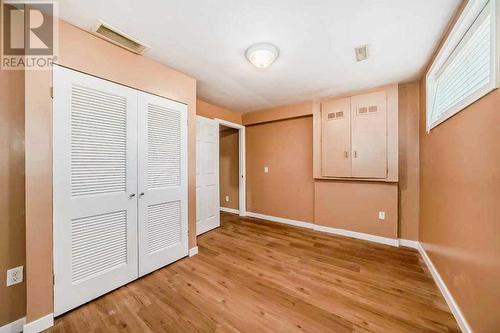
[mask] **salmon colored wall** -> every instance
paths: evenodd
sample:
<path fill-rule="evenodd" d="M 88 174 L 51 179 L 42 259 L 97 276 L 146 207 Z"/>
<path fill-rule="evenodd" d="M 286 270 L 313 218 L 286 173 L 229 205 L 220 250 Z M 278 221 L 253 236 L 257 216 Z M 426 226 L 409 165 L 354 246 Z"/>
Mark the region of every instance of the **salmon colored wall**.
<path fill-rule="evenodd" d="M 420 241 L 454 298 L 473 331 L 491 333 L 500 331 L 500 317 L 497 312 L 500 307 L 500 135 L 500 90 L 496 90 L 471 105 L 426 133 L 426 94 L 425 77 L 421 80 L 420 89 L 420 211 L 419 236 Z M 449 30 L 458 17 L 466 2 L 464 1 L 455 18 L 451 21 Z"/>
<path fill-rule="evenodd" d="M 6 288 L 5 275 L 7 270 L 18 266 L 25 266 L 25 211 L 24 200 L 25 194 L 24 185 L 24 71 L 12 71 L 0 70 L 0 183 L 2 187 L 0 194 L 0 327 L 25 316 L 26 282 Z"/>
<path fill-rule="evenodd" d="M 397 195 L 398 188 L 397 184 L 387 183 L 348 181 L 337 181 L 315 180 L 315 197 L 314 201 L 315 213 L 315 224 L 330 227 L 365 233 L 383 237 L 394 238 L 398 238 L 398 199 Z M 384 211 L 386 215 L 385 220 L 378 220 L 378 211 Z"/>
<path fill-rule="evenodd" d="M 220 131 L 220 138 L 219 142 L 220 146 L 219 176 L 220 180 L 220 206 L 223 207 L 239 210 L 239 132 L 237 129 L 229 128 L 224 128 L 224 130 Z M 226 196 L 229 196 L 229 202 L 224 201 Z"/>
<path fill-rule="evenodd" d="M 53 309 L 52 280 L 52 132 L 52 103 L 49 94 L 52 78 L 52 71 L 31 71 L 26 74 L 26 206 L 27 320 L 29 322 L 51 313 Z M 189 244 L 191 248 L 196 245 L 195 226 L 195 150 L 196 80 L 142 56 L 136 55 L 96 37 L 65 22 L 60 20 L 59 31 L 59 64 L 151 93 L 188 104 L 188 158 Z"/>
<path fill-rule="evenodd" d="M 309 222 L 314 222 L 314 184 L 312 174 L 312 116 L 303 117 L 266 123 L 246 127 L 246 137 L 247 211 L 257 213 Z M 264 173 L 264 166 L 269 166 L 269 173 Z"/>
<path fill-rule="evenodd" d="M 204 101 L 200 99 L 197 99 L 197 104 L 196 111 L 197 115 L 213 119 L 217 118 L 228 121 L 233 123 L 242 124 L 242 114 L 237 112 L 232 111 Z"/>
<path fill-rule="evenodd" d="M 403 239 L 412 240 L 418 240 L 419 210 L 419 178 L 420 174 L 419 153 L 419 82 L 415 82 L 399 85 L 399 237 Z"/>
<path fill-rule="evenodd" d="M 276 107 L 275 108 L 257 111 L 243 114 L 242 119 L 244 125 L 249 125 L 273 121 L 305 116 L 312 115 L 313 107 L 313 101 L 306 101 L 306 102 L 295 104 Z"/>

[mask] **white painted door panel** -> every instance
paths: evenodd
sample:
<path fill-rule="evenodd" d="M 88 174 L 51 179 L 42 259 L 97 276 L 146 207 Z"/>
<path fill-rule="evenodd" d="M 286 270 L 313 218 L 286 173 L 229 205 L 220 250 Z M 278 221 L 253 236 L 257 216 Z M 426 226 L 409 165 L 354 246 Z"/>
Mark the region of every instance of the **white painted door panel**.
<path fill-rule="evenodd" d="M 54 314 L 58 315 L 138 278 L 137 233 L 137 91 L 107 81 L 56 66 L 53 67 L 55 93 L 53 113 L 53 141 L 54 249 L 55 295 Z"/>
<path fill-rule="evenodd" d="M 139 156 L 138 161 L 139 215 L 139 271 L 140 277 L 188 255 L 187 158 L 187 106 L 183 104 L 155 96 L 139 92 L 139 135 L 138 146 Z"/>
<path fill-rule="evenodd" d="M 326 177 L 352 177 L 351 164 L 351 114 L 350 97 L 341 99 L 326 101 L 321 104 L 321 120 L 322 132 L 321 142 L 322 164 L 322 175 Z"/>
<path fill-rule="evenodd" d="M 383 179 L 387 177 L 387 100 L 385 91 L 371 93 L 362 95 L 352 96 L 351 101 L 352 137 L 352 176 L 359 178 L 379 178 Z"/>
<path fill-rule="evenodd" d="M 196 151 L 196 231 L 197 235 L 204 233 L 220 226 L 219 179 L 219 127 L 216 121 L 201 116 L 197 116 Z"/>

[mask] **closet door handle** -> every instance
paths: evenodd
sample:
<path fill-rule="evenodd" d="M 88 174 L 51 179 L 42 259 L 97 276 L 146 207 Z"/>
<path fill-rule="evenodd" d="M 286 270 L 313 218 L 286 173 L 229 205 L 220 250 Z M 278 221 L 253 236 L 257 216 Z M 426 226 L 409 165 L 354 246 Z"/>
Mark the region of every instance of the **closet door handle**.
<path fill-rule="evenodd" d="M 135 197 L 137 195 L 134 193 L 130 194 L 129 197 L 130 199 Z"/>
<path fill-rule="evenodd" d="M 141 197 L 145 195 L 144 191 L 143 193 L 142 191 L 139 195 L 139 197 Z"/>
<path fill-rule="evenodd" d="M 354 158 L 357 158 L 358 156 L 356 149 L 353 153 Z"/>
<path fill-rule="evenodd" d="M 349 157 L 349 152 L 348 151 L 344 151 L 344 157 L 347 158 Z"/>

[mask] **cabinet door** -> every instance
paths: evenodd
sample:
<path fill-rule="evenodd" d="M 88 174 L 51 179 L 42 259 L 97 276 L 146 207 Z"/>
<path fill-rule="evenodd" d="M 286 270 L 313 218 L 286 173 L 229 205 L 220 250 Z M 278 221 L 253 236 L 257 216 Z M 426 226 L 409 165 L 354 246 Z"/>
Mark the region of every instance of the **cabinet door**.
<path fill-rule="evenodd" d="M 139 275 L 142 276 L 188 255 L 187 177 L 187 106 L 177 102 L 144 93 L 139 93 L 138 138 L 138 174 L 139 202 L 138 206 L 139 236 Z"/>
<path fill-rule="evenodd" d="M 380 91 L 351 97 L 352 140 L 352 177 L 361 178 L 379 178 L 383 179 L 387 177 L 387 112 L 386 91 Z"/>
<path fill-rule="evenodd" d="M 322 175 L 326 177 L 351 177 L 351 114 L 350 98 L 341 99 L 328 101 L 321 104 L 321 112 L 322 134 L 321 142 L 322 164 Z"/>

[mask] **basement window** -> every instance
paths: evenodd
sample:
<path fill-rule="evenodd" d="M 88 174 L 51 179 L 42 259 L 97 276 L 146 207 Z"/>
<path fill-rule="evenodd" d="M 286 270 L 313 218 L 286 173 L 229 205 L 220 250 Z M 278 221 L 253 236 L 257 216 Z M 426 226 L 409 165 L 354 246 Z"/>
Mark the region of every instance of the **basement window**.
<path fill-rule="evenodd" d="M 498 0 L 470 0 L 450 33 L 426 76 L 427 106 L 427 132 L 433 128 L 476 101 L 498 87 L 498 58 L 497 43 L 498 31 L 497 15 L 498 9 L 497 4 Z"/>

